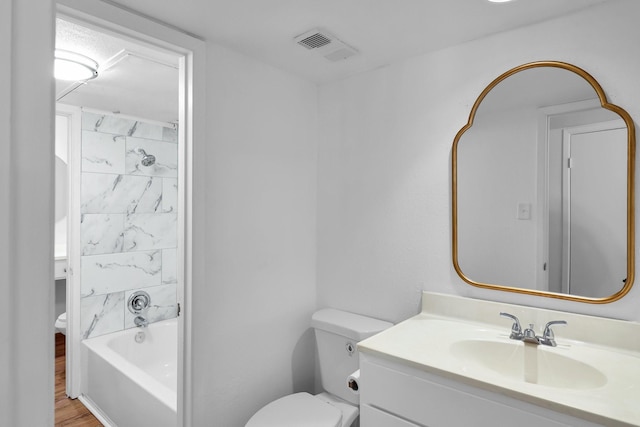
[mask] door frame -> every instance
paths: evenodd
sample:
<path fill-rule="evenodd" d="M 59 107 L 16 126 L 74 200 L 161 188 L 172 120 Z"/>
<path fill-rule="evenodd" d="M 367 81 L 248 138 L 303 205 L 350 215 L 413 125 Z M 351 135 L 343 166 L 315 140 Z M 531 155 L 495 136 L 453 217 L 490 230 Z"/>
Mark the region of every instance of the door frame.
<path fill-rule="evenodd" d="M 79 246 L 80 238 L 79 230 L 80 218 L 80 203 L 81 151 L 80 147 L 81 137 L 81 108 L 64 104 L 56 103 L 55 109 L 56 115 L 67 117 L 68 122 L 67 143 L 68 156 L 67 167 L 68 172 L 67 253 L 66 300 L 67 314 L 71 312 L 80 313 L 80 299 L 75 297 L 73 290 L 79 287 L 80 259 L 80 250 Z M 77 398 L 80 393 L 80 316 L 72 316 L 67 318 L 65 363 L 66 367 L 66 394 L 72 398 Z"/>
<path fill-rule="evenodd" d="M 537 244 L 536 251 L 536 290 L 549 291 L 549 246 L 548 242 L 549 226 L 549 161 L 550 127 L 552 118 L 564 114 L 595 109 L 602 107 L 598 99 L 589 100 L 581 101 L 545 107 L 538 109 L 538 124 L 537 177 L 536 181 L 537 189 L 537 200 L 535 213 L 537 234 L 536 239 Z"/>
<path fill-rule="evenodd" d="M 206 110 L 205 97 L 206 46 L 204 40 L 190 33 L 109 1 L 87 0 L 57 0 L 56 15 L 97 29 L 169 52 L 179 57 L 179 122 L 178 201 L 180 208 L 178 214 L 178 272 L 177 300 L 180 312 L 178 319 L 178 382 L 177 389 L 178 427 L 192 425 L 192 337 L 192 314 L 191 310 L 193 275 L 193 225 L 194 213 L 193 194 L 194 172 L 194 148 L 198 142 L 202 148 L 205 137 Z M 71 371 L 74 378 L 79 378 L 80 363 L 75 363 Z M 71 346 L 72 358 L 78 358 L 79 340 L 77 347 Z M 72 302 L 79 308 L 79 291 Z"/>
<path fill-rule="evenodd" d="M 563 293 L 571 293 L 571 258 L 572 254 L 571 241 L 571 220 L 572 222 L 571 201 L 572 194 L 571 187 L 571 168 L 566 163 L 570 161 L 571 155 L 571 140 L 573 136 L 587 133 L 611 130 L 626 129 L 626 125 L 623 118 L 606 121 L 601 121 L 585 125 L 562 127 L 562 144 L 563 164 L 567 166 L 563 168 L 563 179 L 562 202 L 563 211 L 562 220 L 562 226 L 563 230 L 562 243 L 563 248 L 562 255 L 562 282 L 561 284 Z"/>
<path fill-rule="evenodd" d="M 551 122 L 554 117 L 562 119 L 563 115 L 603 109 L 599 99 L 592 99 L 545 107 L 538 109 L 538 125 L 537 180 L 538 196 L 536 212 L 537 229 L 536 270 L 536 282 L 538 290 L 549 291 L 549 244 L 548 240 L 549 230 L 549 165 L 551 134 Z M 583 124 L 565 125 L 563 128 L 575 128 L 589 125 Z M 616 120 L 603 118 L 596 123 L 604 123 Z M 563 276 L 562 284 L 564 288 L 565 281 Z"/>

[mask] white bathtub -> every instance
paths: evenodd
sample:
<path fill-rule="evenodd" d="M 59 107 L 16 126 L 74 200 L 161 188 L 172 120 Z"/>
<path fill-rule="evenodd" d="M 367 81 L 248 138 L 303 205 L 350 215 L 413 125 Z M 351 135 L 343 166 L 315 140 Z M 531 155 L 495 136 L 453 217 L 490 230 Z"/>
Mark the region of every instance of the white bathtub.
<path fill-rule="evenodd" d="M 136 427 L 140 426 L 173 427 L 177 426 L 177 318 L 151 324 L 146 328 L 135 328 L 83 340 L 83 358 L 82 393 L 90 408 L 115 427 Z M 136 342 L 135 336 L 139 332 L 145 333 L 145 340 L 141 343 Z"/>

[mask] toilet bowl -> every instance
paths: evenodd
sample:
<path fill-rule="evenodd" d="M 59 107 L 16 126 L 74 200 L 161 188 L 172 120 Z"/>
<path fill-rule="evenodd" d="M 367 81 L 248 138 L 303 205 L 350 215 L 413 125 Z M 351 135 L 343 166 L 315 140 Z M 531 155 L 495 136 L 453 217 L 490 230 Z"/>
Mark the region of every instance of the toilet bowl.
<path fill-rule="evenodd" d="M 60 314 L 57 319 L 55 323 L 56 332 L 63 333 L 61 334 L 66 335 L 67 315 L 66 311 L 65 313 Z"/>
<path fill-rule="evenodd" d="M 333 309 L 324 309 L 314 313 L 311 323 L 315 333 L 323 392 L 315 395 L 304 392 L 284 396 L 268 404 L 254 414 L 245 427 L 351 427 L 359 414 L 359 396 L 347 386 L 349 376 L 358 369 L 358 355 L 356 343 L 393 325 L 391 323 Z"/>
<path fill-rule="evenodd" d="M 348 427 L 352 425 L 359 413 L 358 407 L 335 397 L 327 393 L 321 393 L 315 396 L 305 392 L 285 396 L 270 403 L 264 407 L 253 416 L 246 425 L 247 427 Z"/>

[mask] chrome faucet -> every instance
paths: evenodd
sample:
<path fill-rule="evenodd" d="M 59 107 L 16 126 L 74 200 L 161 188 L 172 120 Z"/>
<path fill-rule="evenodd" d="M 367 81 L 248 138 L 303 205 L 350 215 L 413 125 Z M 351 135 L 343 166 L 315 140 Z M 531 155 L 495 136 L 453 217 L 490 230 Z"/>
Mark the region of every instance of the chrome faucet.
<path fill-rule="evenodd" d="M 509 313 L 503 312 L 499 312 L 500 316 L 506 317 L 512 319 L 514 322 L 512 326 L 510 337 L 510 339 L 518 340 L 522 340 L 523 336 L 523 334 L 521 326 L 519 320 L 516 316 Z"/>
<path fill-rule="evenodd" d="M 563 320 L 557 320 L 555 321 L 551 321 L 547 323 L 543 331 L 543 335 L 540 339 L 540 344 L 546 345 L 554 347 L 557 346 L 553 330 L 552 331 L 551 326 L 557 324 L 562 324 L 566 326 L 567 322 Z"/>
<path fill-rule="evenodd" d="M 137 327 L 144 328 L 148 326 L 148 321 L 142 316 L 136 316 L 134 319 L 134 323 Z"/>
<path fill-rule="evenodd" d="M 534 328 L 534 324 L 529 324 L 529 326 L 523 333 L 522 341 L 528 343 L 536 344 L 536 345 L 540 343 L 539 339 L 536 335 Z"/>
<path fill-rule="evenodd" d="M 567 322 L 563 320 L 557 320 L 548 322 L 545 327 L 542 336 L 535 335 L 534 324 L 529 324 L 529 327 L 523 331 L 520 325 L 520 323 L 517 317 L 511 314 L 500 311 L 500 315 L 512 319 L 514 322 L 511 330 L 510 339 L 517 340 L 537 345 L 545 345 L 554 347 L 557 346 L 553 330 L 551 328 L 552 325 L 561 324 L 567 324 Z"/>
<path fill-rule="evenodd" d="M 148 293 L 144 291 L 140 290 L 141 291 L 134 292 L 129 298 L 127 305 L 130 312 L 135 315 L 134 322 L 135 326 L 140 328 L 144 328 L 148 326 L 148 321 L 145 316 L 150 306 L 150 297 Z"/>

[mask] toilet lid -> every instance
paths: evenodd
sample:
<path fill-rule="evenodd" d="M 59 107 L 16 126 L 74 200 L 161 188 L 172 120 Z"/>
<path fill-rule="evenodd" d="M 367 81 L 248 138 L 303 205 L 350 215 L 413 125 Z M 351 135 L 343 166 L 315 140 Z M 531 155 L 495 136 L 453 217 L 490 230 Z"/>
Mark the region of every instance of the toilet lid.
<path fill-rule="evenodd" d="M 342 412 L 336 407 L 317 398 L 308 393 L 297 393 L 280 398 L 270 403 L 257 412 L 249 421 L 245 427 L 336 427 L 340 426 L 342 416 Z"/>

